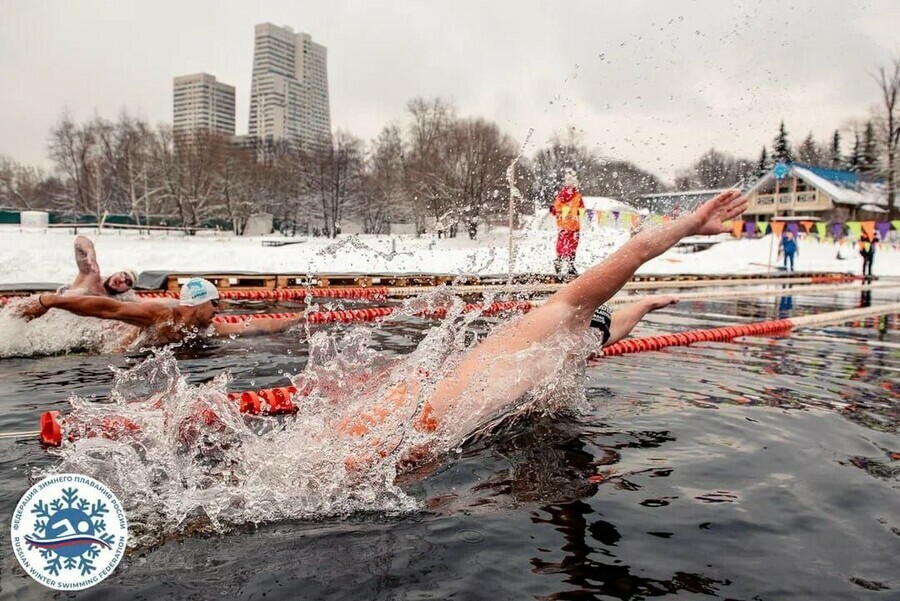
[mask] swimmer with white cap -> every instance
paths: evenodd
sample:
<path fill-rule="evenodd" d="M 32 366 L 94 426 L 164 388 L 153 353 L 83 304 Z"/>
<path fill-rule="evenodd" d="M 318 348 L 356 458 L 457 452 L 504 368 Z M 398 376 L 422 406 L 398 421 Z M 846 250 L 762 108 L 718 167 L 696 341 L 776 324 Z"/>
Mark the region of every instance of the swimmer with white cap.
<path fill-rule="evenodd" d="M 238 324 L 213 322 L 213 318 L 218 313 L 220 296 L 214 284 L 203 278 L 191 278 L 182 286 L 177 305 L 151 302 L 130 303 L 101 297 L 83 296 L 79 297 L 56 294 L 42 294 L 37 297 L 38 302 L 45 310 L 60 309 L 82 316 L 113 320 L 134 326 L 139 329 L 123 339 L 123 348 L 135 348 L 164 345 L 179 342 L 192 335 L 211 336 L 250 335 L 282 331 L 298 323 L 302 317 L 283 319 L 249 320 Z"/>

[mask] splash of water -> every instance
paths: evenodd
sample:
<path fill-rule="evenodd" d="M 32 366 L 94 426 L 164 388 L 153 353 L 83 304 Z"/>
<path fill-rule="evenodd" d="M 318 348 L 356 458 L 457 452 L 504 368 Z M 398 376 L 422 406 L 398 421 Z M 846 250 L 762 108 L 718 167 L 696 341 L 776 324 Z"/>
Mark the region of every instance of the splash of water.
<path fill-rule="evenodd" d="M 428 330 L 415 351 L 403 357 L 387 357 L 374 346 L 372 326 L 355 327 L 341 334 L 322 330 L 310 336 L 308 366 L 291 380 L 306 393 L 298 399 L 298 414 L 284 418 L 256 417 L 242 414 L 226 393 L 230 375 L 223 373 L 206 384 L 190 385 L 179 369 L 170 349 L 157 350 L 135 367 L 115 371 L 109 404 L 72 397 L 72 411 L 66 418 L 66 431 L 78 434 L 59 449 L 60 461 L 48 471 L 84 473 L 103 481 L 120 496 L 131 522 L 136 545 L 151 545 L 166 536 L 186 532 L 199 524 L 221 532 L 235 525 L 370 512 L 393 514 L 418 510 L 419 504 L 394 482 L 396 478 L 424 448 L 428 457 L 438 457 L 455 450 L 468 435 L 489 424 L 525 412 L 550 412 L 583 398 L 571 369 L 570 351 L 578 347 L 572 336 L 563 336 L 516 359 L 534 370 L 540 356 L 546 372 L 534 394 L 499 405 L 491 395 L 467 399 L 447 415 L 446 426 L 427 432 L 414 426 L 436 384 L 453 369 L 466 349 L 485 333 L 476 313 L 462 313 L 462 302 L 437 293 L 407 302 L 397 318 L 408 318 L 423 309 L 449 305 L 447 319 Z M 349 435 L 341 428 L 347 417 L 372 415 L 374 406 L 381 405 L 405 382 L 415 382 L 404 402 L 360 435 Z M 497 382 L 497 391 L 507 388 L 507 382 Z"/>
<path fill-rule="evenodd" d="M 0 358 L 55 355 L 64 353 L 79 352 L 101 353 L 115 351 L 116 343 L 127 326 L 93 318 L 81 317 L 61 310 L 52 310 L 40 318 L 25 322 L 19 315 L 20 301 L 12 301 L 0 311 Z"/>

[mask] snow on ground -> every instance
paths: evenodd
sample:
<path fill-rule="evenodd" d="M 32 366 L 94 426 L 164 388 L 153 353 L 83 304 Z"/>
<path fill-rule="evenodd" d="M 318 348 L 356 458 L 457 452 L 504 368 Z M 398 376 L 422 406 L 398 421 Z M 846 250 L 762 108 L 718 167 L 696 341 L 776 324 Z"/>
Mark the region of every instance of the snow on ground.
<path fill-rule="evenodd" d="M 263 246 L 262 242 L 273 237 L 238 237 L 227 235 L 139 235 L 133 232 L 105 231 L 101 234 L 86 233 L 94 241 L 103 274 L 123 269 L 164 271 L 306 273 L 399 273 L 422 272 L 462 274 L 507 274 L 509 266 L 507 229 L 480 234 L 474 242 L 466 236 L 450 239 L 436 239 L 432 234 L 417 238 L 410 236 L 340 236 L 336 241 L 323 238 L 288 238 L 284 240 L 303 242 L 277 247 Z M 13 226 L 0 229 L 0 284 L 69 282 L 74 276 L 73 234 L 58 230 L 28 230 Z M 767 237 L 757 240 L 725 240 L 704 251 L 688 253 L 674 249 L 642 267 L 639 274 L 741 274 L 766 272 L 770 254 L 775 264 L 777 246 Z M 796 267 L 797 271 L 832 271 L 860 273 L 862 262 L 854 246 L 820 243 L 811 238 L 801 241 Z M 556 233 L 551 229 L 539 228 L 515 233 L 515 272 L 552 273 Z M 583 232 L 576 265 L 580 272 L 609 254 L 628 239 L 628 231 L 593 226 Z M 900 276 L 900 252 L 884 246 L 875 256 L 875 275 Z"/>

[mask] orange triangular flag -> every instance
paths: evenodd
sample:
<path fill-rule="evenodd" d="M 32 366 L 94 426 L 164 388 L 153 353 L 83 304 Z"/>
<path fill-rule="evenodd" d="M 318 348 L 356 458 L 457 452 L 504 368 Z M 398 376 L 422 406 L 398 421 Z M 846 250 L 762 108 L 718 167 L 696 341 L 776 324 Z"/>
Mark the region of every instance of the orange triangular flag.
<path fill-rule="evenodd" d="M 870 240 L 874 238 L 875 228 L 875 221 L 862 221 L 861 224 L 862 229 Z"/>
<path fill-rule="evenodd" d="M 777 221 L 773 221 L 770 223 L 773 233 L 777 236 L 781 236 L 785 226 L 785 222 Z"/>
<path fill-rule="evenodd" d="M 732 233 L 735 238 L 741 238 L 744 228 L 744 224 L 742 220 L 738 220 L 731 223 L 732 229 Z"/>
<path fill-rule="evenodd" d="M 813 221 L 804 221 L 800 222 L 800 224 L 804 229 L 807 233 L 809 233 L 813 225 Z"/>

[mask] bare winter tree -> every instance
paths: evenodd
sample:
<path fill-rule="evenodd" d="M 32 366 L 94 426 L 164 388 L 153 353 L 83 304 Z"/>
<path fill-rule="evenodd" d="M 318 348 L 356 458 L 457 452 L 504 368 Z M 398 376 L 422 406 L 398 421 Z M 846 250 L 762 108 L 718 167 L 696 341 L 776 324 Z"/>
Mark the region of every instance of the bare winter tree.
<path fill-rule="evenodd" d="M 73 212 L 86 213 L 95 213 L 99 221 L 103 210 L 102 201 L 101 178 L 99 160 L 99 147 L 97 141 L 95 128 L 89 124 L 79 126 L 66 114 L 60 120 L 51 130 L 50 135 L 49 154 L 58 171 L 67 177 L 72 187 L 67 209 Z"/>
<path fill-rule="evenodd" d="M 157 177 L 152 162 L 154 133 L 147 123 L 123 113 L 115 124 L 103 123 L 97 130 L 98 139 L 109 180 L 108 186 L 112 191 L 112 208 L 118 212 L 129 215 L 140 225 L 142 215 L 147 221 L 151 212 L 155 211 L 154 201 L 165 189 L 164 181 Z"/>
<path fill-rule="evenodd" d="M 40 169 L 18 163 L 7 157 L 0 156 L 0 207 L 4 207 L 29 210 L 43 208 L 49 208 L 52 199 L 44 196 L 42 186 L 46 179 L 45 174 Z"/>
<path fill-rule="evenodd" d="M 679 190 L 702 189 L 717 189 L 731 186 L 740 181 L 751 178 L 756 166 L 753 161 L 746 159 L 738 159 L 728 154 L 712 148 L 701 156 L 691 167 L 684 171 L 680 172 L 676 180 L 676 186 Z"/>
<path fill-rule="evenodd" d="M 219 216 L 226 218 L 232 225 L 233 231 L 239 235 L 243 234 L 249 218 L 253 212 L 268 208 L 260 201 L 259 196 L 269 198 L 269 180 L 267 171 L 271 168 L 264 164 L 257 164 L 254 150 L 226 144 L 221 153 L 221 163 L 216 172 L 224 210 Z"/>
<path fill-rule="evenodd" d="M 272 168 L 266 172 L 268 176 L 266 190 L 271 202 L 280 204 L 283 208 L 283 217 L 295 224 L 302 224 L 301 229 L 309 233 L 317 228 L 314 224 L 321 220 L 320 198 L 311 184 L 312 158 L 309 151 L 298 144 L 285 141 L 271 143 L 266 164 Z M 272 214 L 278 214 L 277 210 Z"/>
<path fill-rule="evenodd" d="M 601 161 L 592 150 L 586 147 L 572 130 L 568 130 L 565 137 L 555 136 L 546 147 L 540 149 L 536 154 L 533 161 L 533 179 L 531 192 L 541 206 L 550 206 L 555 196 L 563 184 L 566 171 L 571 170 L 577 174 L 584 192 L 584 187 L 597 188 L 601 187 L 602 172 Z"/>
<path fill-rule="evenodd" d="M 494 219 L 506 214 L 508 200 L 507 193 L 506 170 L 518 152 L 517 144 L 508 136 L 502 133 L 496 124 L 480 119 L 459 120 L 451 130 L 434 183 L 434 190 L 442 190 L 441 195 L 450 199 L 452 209 L 459 218 L 471 237 L 475 238 L 480 223 Z"/>
<path fill-rule="evenodd" d="M 362 141 L 345 132 L 338 131 L 330 145 L 323 144 L 311 150 L 307 184 L 320 203 L 324 225 L 325 235 L 334 238 L 340 233 L 341 222 L 348 205 L 359 199 L 360 187 L 364 161 Z"/>
<path fill-rule="evenodd" d="M 379 234 L 385 233 L 390 222 L 398 218 L 411 219 L 414 208 L 406 201 L 407 197 L 405 183 L 404 146 L 399 127 L 393 124 L 384 127 L 372 144 L 372 150 L 364 180 L 365 197 L 359 208 L 359 214 L 363 221 L 364 233 Z"/>
<path fill-rule="evenodd" d="M 154 155 L 160 166 L 165 185 L 165 197 L 171 205 L 183 226 L 197 226 L 205 219 L 226 213 L 221 194 L 221 181 L 219 175 L 223 154 L 229 142 L 223 137 L 209 132 L 199 131 L 188 134 L 173 135 L 171 128 L 163 127 L 158 131 Z"/>
<path fill-rule="evenodd" d="M 615 160 L 608 160 L 600 164 L 598 172 L 590 186 L 582 185 L 582 193 L 589 196 L 603 196 L 626 200 L 633 200 L 642 195 L 663 191 L 664 186 L 657 176 L 642 169 L 627 161 Z"/>
<path fill-rule="evenodd" d="M 446 211 L 450 203 L 447 199 L 435 198 L 429 185 L 429 180 L 439 163 L 442 148 L 446 141 L 446 136 L 456 119 L 454 106 L 447 101 L 437 98 L 429 100 L 417 98 L 409 102 L 408 109 L 411 119 L 409 130 L 409 146 L 405 166 L 407 194 L 412 200 L 412 210 L 417 232 L 424 232 L 429 218 L 439 215 Z"/>
<path fill-rule="evenodd" d="M 897 203 L 898 157 L 900 150 L 900 55 L 893 59 L 892 65 L 879 68 L 876 77 L 882 96 L 882 104 L 877 120 L 879 125 L 881 144 L 883 151 L 883 171 L 886 179 L 889 211 L 888 220 L 895 220 L 900 218 L 900 207 Z"/>

